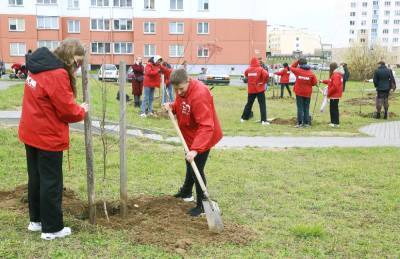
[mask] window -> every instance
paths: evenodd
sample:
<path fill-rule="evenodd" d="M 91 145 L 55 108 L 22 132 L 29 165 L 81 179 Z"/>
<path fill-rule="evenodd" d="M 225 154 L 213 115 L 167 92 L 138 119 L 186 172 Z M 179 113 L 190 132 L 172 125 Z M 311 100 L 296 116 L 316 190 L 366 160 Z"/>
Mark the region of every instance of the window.
<path fill-rule="evenodd" d="M 355 33 L 356 32 L 352 29 L 351 31 L 350 29 L 350 34 L 354 35 Z"/>
<path fill-rule="evenodd" d="M 147 34 L 155 34 L 155 23 L 153 22 L 144 22 L 144 33 Z"/>
<path fill-rule="evenodd" d="M 69 20 L 68 23 L 68 33 L 80 33 L 80 21 L 78 20 Z"/>
<path fill-rule="evenodd" d="M 356 15 L 356 12 L 350 12 L 350 16 L 353 17 L 357 16 Z"/>
<path fill-rule="evenodd" d="M 384 10 L 384 15 L 386 16 L 390 16 L 390 11 L 386 10 L 385 12 Z"/>
<path fill-rule="evenodd" d="M 115 42 L 114 45 L 114 53 L 117 54 L 132 54 L 133 52 L 133 46 L 131 42 Z"/>
<path fill-rule="evenodd" d="M 389 30 L 387 29 L 385 29 L 381 32 L 384 34 L 388 34 L 389 32 Z"/>
<path fill-rule="evenodd" d="M 71 9 L 79 9 L 79 0 L 68 0 L 68 8 Z"/>
<path fill-rule="evenodd" d="M 37 0 L 37 4 L 57 4 L 57 0 Z"/>
<path fill-rule="evenodd" d="M 395 4 L 395 6 L 400 6 L 400 1 L 396 1 Z"/>
<path fill-rule="evenodd" d="M 367 2 L 363 2 L 362 5 L 362 7 L 367 7 L 368 5 L 368 3 Z"/>
<path fill-rule="evenodd" d="M 394 24 L 399 25 L 400 24 L 400 20 L 394 20 Z"/>
<path fill-rule="evenodd" d="M 172 34 L 184 34 L 184 23 L 182 22 L 170 22 L 169 25 L 169 33 Z"/>
<path fill-rule="evenodd" d="M 396 10 L 395 12 L 395 16 L 400 16 L 400 10 Z"/>
<path fill-rule="evenodd" d="M 374 29 L 371 29 L 371 33 L 376 34 L 377 33 L 377 29 L 376 28 L 372 28 Z"/>
<path fill-rule="evenodd" d="M 360 41 L 361 43 L 365 43 L 367 41 L 363 38 L 361 38 Z"/>
<path fill-rule="evenodd" d="M 209 26 L 208 22 L 199 22 L 198 25 L 198 34 L 208 34 L 209 32 Z"/>
<path fill-rule="evenodd" d="M 114 7 L 132 7 L 132 0 L 115 0 L 113 1 Z"/>
<path fill-rule="evenodd" d="M 351 2 L 351 7 L 354 8 L 356 7 L 356 2 Z"/>
<path fill-rule="evenodd" d="M 45 47 L 52 51 L 58 47 L 59 46 L 59 42 L 57 41 L 45 40 L 41 40 L 43 41 L 38 41 L 38 48 L 43 47 Z"/>
<path fill-rule="evenodd" d="M 361 29 L 360 32 L 362 34 L 366 34 L 366 29 Z"/>
<path fill-rule="evenodd" d="M 182 45 L 177 44 L 173 45 L 170 45 L 169 48 L 169 57 L 183 57 L 184 55 L 184 46 Z"/>
<path fill-rule="evenodd" d="M 391 5 L 391 2 L 389 1 L 385 1 L 384 5 L 388 7 L 389 6 Z"/>
<path fill-rule="evenodd" d="M 350 26 L 354 26 L 355 25 L 355 21 L 350 21 Z"/>
<path fill-rule="evenodd" d="M 208 11 L 209 9 L 209 0 L 199 0 L 199 10 L 202 11 Z"/>
<path fill-rule="evenodd" d="M 380 4 L 379 3 L 378 1 L 373 1 L 373 6 L 376 7 Z"/>
<path fill-rule="evenodd" d="M 389 23 L 389 20 L 385 20 L 382 22 L 386 25 L 390 24 Z"/>
<path fill-rule="evenodd" d="M 374 15 L 378 15 L 378 10 L 374 10 L 373 13 Z"/>
<path fill-rule="evenodd" d="M 382 38 L 382 42 L 387 43 L 388 43 L 388 38 Z"/>
<path fill-rule="evenodd" d="M 400 29 L 396 28 L 398 29 L 393 29 L 393 34 L 399 34 Z"/>
<path fill-rule="evenodd" d="M 8 2 L 10 6 L 23 6 L 23 0 L 9 0 Z"/>
<path fill-rule="evenodd" d="M 37 29 L 59 29 L 59 21 L 58 17 L 50 16 L 37 16 Z"/>
<path fill-rule="evenodd" d="M 200 57 L 204 58 L 205 57 L 209 57 L 209 50 L 208 48 L 200 47 L 198 49 L 197 56 Z"/>
<path fill-rule="evenodd" d="M 110 30 L 110 20 L 108 19 L 91 19 L 91 30 L 94 31 L 105 31 Z"/>
<path fill-rule="evenodd" d="M 156 55 L 156 46 L 153 44 L 145 44 L 144 47 L 144 57 L 151 57 L 155 55 Z"/>
<path fill-rule="evenodd" d="M 91 6 L 98 7 L 106 7 L 110 6 L 109 0 L 91 0 Z"/>
<path fill-rule="evenodd" d="M 363 11 L 362 14 L 362 16 L 367 16 L 367 12 L 365 11 Z"/>
<path fill-rule="evenodd" d="M 111 52 L 111 43 L 103 42 L 92 42 L 91 47 L 91 52 L 94 54 L 110 54 Z"/>
<path fill-rule="evenodd" d="M 354 43 L 354 39 L 349 39 L 349 43 Z"/>
<path fill-rule="evenodd" d="M 114 30 L 121 31 L 132 31 L 132 20 L 130 19 L 117 19 L 115 20 L 114 21 Z"/>
<path fill-rule="evenodd" d="M 372 24 L 377 24 L 377 19 L 373 19 L 372 22 Z"/>
<path fill-rule="evenodd" d="M 10 56 L 24 56 L 26 52 L 26 47 L 25 43 L 10 43 Z"/>
<path fill-rule="evenodd" d="M 183 0 L 170 0 L 170 10 L 183 10 Z"/>
<path fill-rule="evenodd" d="M 393 40 L 393 43 L 398 43 L 399 42 L 399 38 L 393 38 L 392 42 Z"/>
<path fill-rule="evenodd" d="M 144 0 L 144 9 L 147 10 L 154 10 L 155 8 L 155 0 Z"/>
<path fill-rule="evenodd" d="M 9 31 L 25 31 L 25 20 L 21 18 L 9 18 Z"/>
<path fill-rule="evenodd" d="M 366 25 L 366 21 L 364 19 L 362 22 L 361 20 L 361 25 L 364 26 Z"/>

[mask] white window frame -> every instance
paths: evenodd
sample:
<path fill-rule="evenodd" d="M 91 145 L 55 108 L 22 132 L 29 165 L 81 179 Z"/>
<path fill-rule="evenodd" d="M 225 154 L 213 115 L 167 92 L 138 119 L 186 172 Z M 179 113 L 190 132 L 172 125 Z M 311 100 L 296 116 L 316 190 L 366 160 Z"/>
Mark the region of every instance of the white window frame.
<path fill-rule="evenodd" d="M 144 10 L 155 10 L 155 0 L 144 0 Z"/>
<path fill-rule="evenodd" d="M 79 9 L 80 4 L 79 0 L 68 0 L 68 9 Z"/>
<path fill-rule="evenodd" d="M 184 22 L 169 22 L 169 34 L 179 35 L 184 34 Z M 181 24 L 181 26 L 182 30 L 180 32 L 179 30 Z"/>
<path fill-rule="evenodd" d="M 120 18 L 122 19 L 114 19 L 113 22 L 113 29 L 116 31 L 133 31 L 133 23 L 132 19 L 126 19 Z M 118 27 L 120 28 L 116 28 L 115 22 L 118 21 Z M 121 26 L 125 26 L 126 28 L 127 29 L 121 29 Z M 127 27 L 129 27 L 128 25 L 130 24 L 130 28 Z"/>
<path fill-rule="evenodd" d="M 399 34 L 400 33 L 400 29 L 399 28 L 395 28 L 394 30 L 393 28 L 393 34 Z"/>
<path fill-rule="evenodd" d="M 400 16 L 400 10 L 395 10 L 395 16 Z"/>
<path fill-rule="evenodd" d="M 93 7 L 108 7 L 112 6 L 110 4 L 112 0 L 91 0 L 90 6 Z"/>
<path fill-rule="evenodd" d="M 60 43 L 59 41 L 47 40 L 41 40 L 37 42 L 37 46 L 38 48 L 42 47 L 46 47 L 50 50 L 52 51 L 56 49 L 59 45 Z"/>
<path fill-rule="evenodd" d="M 23 7 L 21 6 L 25 5 L 23 4 L 23 0 L 8 0 L 8 5 L 10 6 L 14 6 L 12 7 L 17 6 Z"/>
<path fill-rule="evenodd" d="M 101 55 L 105 54 L 107 55 L 112 54 L 111 48 L 112 46 L 111 42 L 91 42 L 91 54 L 101 54 Z M 99 52 L 99 47 L 100 43 L 103 47 L 103 50 L 105 51 Z M 95 52 L 93 52 L 93 44 L 96 44 L 96 47 L 97 51 Z M 107 52 L 106 53 L 106 48 L 107 44 L 109 47 L 108 46 L 109 51 Z"/>
<path fill-rule="evenodd" d="M 13 43 L 10 43 L 9 47 L 10 52 L 10 56 L 25 56 L 26 52 L 26 43 L 22 42 L 12 42 Z M 13 52 L 13 46 L 12 48 L 13 44 L 15 46 L 16 44 L 17 48 L 17 52 L 16 53 L 14 52 L 13 54 L 12 50 Z M 21 48 L 22 46 L 22 50 Z"/>
<path fill-rule="evenodd" d="M 156 45 L 154 44 L 144 44 L 143 53 L 144 51 L 143 56 L 146 57 L 150 57 L 155 56 L 157 52 L 156 49 Z"/>
<path fill-rule="evenodd" d="M 209 1 L 211 0 L 198 0 L 199 2 L 198 10 L 201 11 L 209 11 L 210 6 L 209 5 Z"/>
<path fill-rule="evenodd" d="M 58 3 L 58 1 L 56 0 L 37 0 L 37 1 L 36 3 L 40 5 L 57 5 Z"/>
<path fill-rule="evenodd" d="M 67 29 L 68 33 L 80 33 L 80 20 L 68 20 L 67 23 Z"/>
<path fill-rule="evenodd" d="M 400 24 L 400 20 L 398 18 L 397 20 L 393 20 L 393 24 L 398 25 Z"/>
<path fill-rule="evenodd" d="M 385 1 L 384 4 L 384 6 L 388 6 L 386 7 L 391 6 L 391 2 L 389 1 Z"/>
<path fill-rule="evenodd" d="M 210 34 L 209 33 L 210 29 L 209 22 L 198 22 L 197 25 L 197 34 L 204 35 Z M 205 32 L 205 28 L 207 28 L 207 32 Z M 201 25 L 201 31 L 200 29 L 199 25 L 200 27 Z M 207 24 L 207 27 L 204 26 Z"/>
<path fill-rule="evenodd" d="M 23 18 L 10 18 L 8 19 L 9 23 L 8 30 L 11 32 L 21 32 L 25 31 L 25 19 Z M 12 21 L 16 27 L 16 29 L 14 30 L 11 29 L 11 27 Z"/>
<path fill-rule="evenodd" d="M 184 45 L 180 44 L 171 44 L 173 45 L 169 45 L 169 57 L 174 58 L 179 58 L 184 57 L 185 52 L 184 49 Z"/>
<path fill-rule="evenodd" d="M 109 31 L 111 30 L 110 19 L 95 18 L 91 18 L 90 21 L 90 30 L 93 31 Z M 93 25 L 95 21 L 96 27 L 94 30 Z M 108 24 L 108 29 L 106 29 L 106 24 Z M 98 28 L 103 27 L 100 29 Z M 100 25 L 102 26 L 99 26 Z"/>
<path fill-rule="evenodd" d="M 115 54 L 122 55 L 133 54 L 133 47 L 134 47 L 132 42 L 114 42 L 113 45 L 113 53 Z M 119 46 L 119 50 L 118 52 L 116 51 L 117 47 L 115 46 Z M 124 45 L 125 50 L 124 52 L 122 51 L 123 47 Z M 130 47 L 130 52 L 129 49 L 129 45 Z"/>
<path fill-rule="evenodd" d="M 168 10 L 175 11 L 183 11 L 184 9 L 184 0 L 170 0 L 170 9 Z M 179 6 L 180 4 L 181 2 L 181 6 Z"/>
<path fill-rule="evenodd" d="M 144 22 L 143 25 L 143 33 L 146 34 L 156 34 L 156 24 L 155 22 L 147 21 L 148 22 Z M 151 25 L 153 25 L 154 29 L 154 31 L 151 30 Z M 147 28 L 150 30 L 146 31 L 146 26 L 146 24 L 147 26 Z"/>
<path fill-rule="evenodd" d="M 114 7 L 125 8 L 132 8 L 133 6 L 133 0 L 112 0 L 113 4 Z"/>
<path fill-rule="evenodd" d="M 197 52 L 197 57 L 202 58 L 208 58 L 209 56 L 209 48 L 199 46 Z M 205 54 L 206 53 L 208 54 Z"/>
<path fill-rule="evenodd" d="M 57 16 L 38 16 L 36 17 L 37 23 L 37 29 L 40 30 L 58 30 L 59 28 L 59 17 Z M 40 21 L 43 20 L 43 25 L 40 25 Z M 56 22 L 54 25 L 53 22 L 56 21 Z"/>

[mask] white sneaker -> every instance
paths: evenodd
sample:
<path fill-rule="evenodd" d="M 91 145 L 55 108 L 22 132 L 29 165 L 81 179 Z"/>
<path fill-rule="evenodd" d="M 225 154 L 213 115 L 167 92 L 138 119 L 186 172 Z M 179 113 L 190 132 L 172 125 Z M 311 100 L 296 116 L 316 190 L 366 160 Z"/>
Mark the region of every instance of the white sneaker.
<path fill-rule="evenodd" d="M 63 229 L 57 232 L 51 233 L 43 233 L 41 234 L 41 238 L 45 240 L 54 240 L 56 238 L 63 238 L 71 234 L 72 233 L 71 228 L 67 227 L 64 227 Z"/>
<path fill-rule="evenodd" d="M 28 230 L 30 231 L 37 232 L 42 230 L 42 227 L 41 222 L 30 222 L 28 226 Z"/>
<path fill-rule="evenodd" d="M 194 197 L 192 196 L 188 197 L 183 198 L 183 201 L 186 202 L 193 202 L 194 201 Z"/>
<path fill-rule="evenodd" d="M 331 123 L 328 125 L 331 127 L 335 127 L 335 124 Z"/>
<path fill-rule="evenodd" d="M 240 122 L 243 123 L 244 123 L 245 120 L 244 119 L 240 119 Z"/>
<path fill-rule="evenodd" d="M 152 112 L 148 113 L 148 116 L 154 116 L 154 114 L 155 113 Z"/>
<path fill-rule="evenodd" d="M 265 126 L 270 125 L 270 123 L 266 121 L 262 121 L 261 124 L 261 125 Z"/>
<path fill-rule="evenodd" d="M 139 115 L 141 116 L 139 117 L 145 118 L 148 116 L 144 113 L 143 113 Z"/>

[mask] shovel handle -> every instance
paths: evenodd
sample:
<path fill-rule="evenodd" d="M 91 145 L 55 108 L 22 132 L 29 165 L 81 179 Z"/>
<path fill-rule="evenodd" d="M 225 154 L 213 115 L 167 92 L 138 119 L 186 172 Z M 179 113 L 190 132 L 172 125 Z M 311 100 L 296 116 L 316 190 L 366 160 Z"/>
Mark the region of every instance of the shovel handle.
<path fill-rule="evenodd" d="M 170 118 L 179 137 L 180 138 L 184 148 L 186 154 L 187 153 L 190 151 L 185 140 L 174 115 L 171 110 L 172 109 L 168 109 L 168 113 L 169 117 Z M 199 171 L 195 162 L 193 161 L 190 162 L 197 179 L 206 198 L 209 199 L 209 195 L 206 187 Z"/>

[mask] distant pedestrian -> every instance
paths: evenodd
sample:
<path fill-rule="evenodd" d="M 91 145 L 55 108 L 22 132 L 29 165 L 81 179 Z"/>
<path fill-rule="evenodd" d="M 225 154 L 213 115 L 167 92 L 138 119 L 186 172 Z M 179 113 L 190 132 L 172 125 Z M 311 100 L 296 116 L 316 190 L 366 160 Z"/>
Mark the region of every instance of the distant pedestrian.
<path fill-rule="evenodd" d="M 140 99 L 142 94 L 143 89 L 144 71 L 144 67 L 142 63 L 142 59 L 141 57 L 137 57 L 134 64 L 132 66 L 133 75 L 132 82 L 132 93 L 134 97 L 134 106 L 136 107 L 140 107 L 141 103 Z"/>
<path fill-rule="evenodd" d="M 32 50 L 30 48 L 27 53 L 25 55 L 25 66 L 27 70 L 29 70 L 28 66 L 28 62 L 29 58 L 32 54 Z"/>
<path fill-rule="evenodd" d="M 163 104 L 167 102 L 173 102 L 174 100 L 173 88 L 170 81 L 170 77 L 173 70 L 171 65 L 169 63 L 165 62 L 163 62 L 162 67 L 163 68 L 164 80 L 165 87 L 162 94 L 162 102 Z"/>
<path fill-rule="evenodd" d="M 374 72 L 373 82 L 377 92 L 376 101 L 376 118 L 379 119 L 381 118 L 381 113 L 382 105 L 384 108 L 384 119 L 388 119 L 389 100 L 389 96 L 390 90 L 395 90 L 396 86 L 395 80 L 393 74 L 390 69 L 387 68 L 384 61 L 380 61 L 378 69 Z"/>
<path fill-rule="evenodd" d="M 346 63 L 342 63 L 342 66 L 344 70 L 343 81 L 343 92 L 345 92 L 345 90 L 346 84 L 350 77 L 350 73 L 348 67 Z"/>
<path fill-rule="evenodd" d="M 286 88 L 289 93 L 290 97 L 292 97 L 292 93 L 289 86 L 290 78 L 290 69 L 288 64 L 286 63 L 283 64 L 283 69 L 280 71 L 273 73 L 276 75 L 280 76 L 280 80 L 281 92 L 280 98 L 283 98 L 284 94 L 284 89 Z"/>
<path fill-rule="evenodd" d="M 331 121 L 330 126 L 338 128 L 340 124 L 339 117 L 339 101 L 342 96 L 343 88 L 344 77 L 345 72 L 342 66 L 338 67 L 337 63 L 330 63 L 330 70 L 329 75 L 330 79 L 319 81 L 328 85 L 327 97 L 330 101 L 330 115 Z"/>

